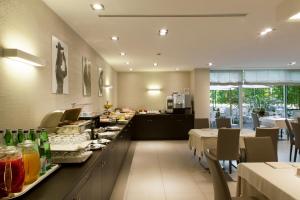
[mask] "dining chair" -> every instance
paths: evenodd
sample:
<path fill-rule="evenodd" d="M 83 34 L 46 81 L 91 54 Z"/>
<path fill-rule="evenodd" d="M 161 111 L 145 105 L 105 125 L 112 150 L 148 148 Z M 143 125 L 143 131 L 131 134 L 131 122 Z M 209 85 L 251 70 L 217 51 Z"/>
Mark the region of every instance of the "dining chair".
<path fill-rule="evenodd" d="M 261 128 L 257 127 L 256 130 L 256 137 L 269 137 L 273 140 L 272 141 L 276 155 L 277 158 L 278 153 L 277 155 L 278 150 L 277 145 L 278 147 L 278 138 L 279 128 Z"/>
<path fill-rule="evenodd" d="M 246 162 L 277 162 L 277 157 L 275 152 L 273 143 L 271 137 L 245 137 L 244 140 L 245 146 Z"/>
<path fill-rule="evenodd" d="M 231 196 L 228 185 L 227 184 L 224 173 L 221 167 L 219 162 L 216 157 L 211 154 L 209 150 L 207 150 L 204 152 L 208 163 L 209 170 L 212 176 L 213 185 L 214 191 L 214 200 L 230 200 L 249 199 L 254 199 L 256 198 L 246 197 L 231 197 Z"/>
<path fill-rule="evenodd" d="M 209 119 L 207 118 L 196 118 L 194 121 L 194 128 L 197 129 L 202 129 L 211 127 L 209 125 Z"/>
<path fill-rule="evenodd" d="M 240 133 L 240 129 L 232 128 L 221 128 L 218 130 L 217 149 L 211 149 L 211 152 L 215 155 L 218 160 L 224 160 L 222 161 L 228 160 L 229 162 L 229 173 L 233 172 L 232 171 L 232 160 L 236 160 L 238 163 L 239 159 L 239 143 Z"/>
<path fill-rule="evenodd" d="M 295 146 L 294 158 L 294 162 L 296 162 L 298 152 L 300 148 L 300 124 L 295 122 L 291 122 L 291 126 L 294 134 Z"/>
<path fill-rule="evenodd" d="M 259 117 L 258 117 L 257 113 L 251 113 L 251 115 L 253 123 L 253 130 L 254 130 L 258 127 L 260 127 Z"/>
<path fill-rule="evenodd" d="M 231 128 L 231 119 L 229 118 L 219 117 L 221 118 L 217 118 L 216 121 L 216 125 L 218 129 L 223 128 Z"/>
<path fill-rule="evenodd" d="M 290 141 L 290 149 L 289 160 L 291 163 L 292 157 L 292 153 L 293 147 L 295 144 L 295 140 L 293 131 L 291 125 L 290 121 L 287 119 L 285 119 L 285 121 L 289 137 Z"/>

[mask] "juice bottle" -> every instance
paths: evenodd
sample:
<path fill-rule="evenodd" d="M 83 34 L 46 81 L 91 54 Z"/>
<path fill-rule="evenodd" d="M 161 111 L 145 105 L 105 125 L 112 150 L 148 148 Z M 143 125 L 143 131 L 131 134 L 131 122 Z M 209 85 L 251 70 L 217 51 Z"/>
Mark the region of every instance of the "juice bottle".
<path fill-rule="evenodd" d="M 12 193 L 21 192 L 21 191 L 23 187 L 25 176 L 24 164 L 23 163 L 22 154 L 13 146 L 9 146 L 5 147 L 1 147 L 0 150 L 0 197 L 5 197 L 9 195 L 9 193 Z"/>
<path fill-rule="evenodd" d="M 21 144 L 17 145 L 20 146 L 22 150 L 23 159 L 24 163 L 25 173 L 25 184 L 29 184 L 35 181 L 39 177 L 40 169 L 40 160 L 39 153 L 35 147 L 34 146 L 35 144 L 30 140 L 25 140 L 23 144 Z"/>

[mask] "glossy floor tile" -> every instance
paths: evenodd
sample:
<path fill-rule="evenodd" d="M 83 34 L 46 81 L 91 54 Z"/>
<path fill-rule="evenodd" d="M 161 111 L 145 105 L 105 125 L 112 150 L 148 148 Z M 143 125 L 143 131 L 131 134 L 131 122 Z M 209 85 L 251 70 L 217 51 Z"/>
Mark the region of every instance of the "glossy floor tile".
<path fill-rule="evenodd" d="M 187 145 L 187 141 L 139 141 L 135 142 L 132 142 L 129 152 L 122 168 L 112 195 L 110 200 L 196 200 L 213 200 L 213 188 L 210 175 L 206 169 L 200 164 L 198 158 L 194 157 Z M 279 161 L 288 161 L 289 149 L 289 141 L 279 141 Z M 233 172 L 228 178 L 228 184 L 232 195 L 235 196 L 236 184 L 236 173 L 234 169 Z M 227 165 L 225 163 L 225 171 Z"/>

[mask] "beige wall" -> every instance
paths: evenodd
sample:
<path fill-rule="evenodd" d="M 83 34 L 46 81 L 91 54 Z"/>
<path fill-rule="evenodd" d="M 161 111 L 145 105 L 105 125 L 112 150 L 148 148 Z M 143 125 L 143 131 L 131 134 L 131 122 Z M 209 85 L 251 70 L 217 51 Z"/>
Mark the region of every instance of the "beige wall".
<path fill-rule="evenodd" d="M 22 65 L 4 58 L 0 58 L 0 128 L 28 128 L 38 126 L 42 117 L 48 112 L 53 110 L 70 108 L 71 103 L 90 104 L 83 108 L 88 111 L 101 111 L 104 103 L 107 99 L 117 106 L 117 73 L 109 66 L 105 62 L 93 49 L 43 3 L 39 0 L 0 0 L 0 47 L 5 48 L 17 48 L 45 59 L 48 64 L 42 68 L 37 68 L 30 66 Z M 57 95 L 51 93 L 51 37 L 53 34 L 68 45 L 69 53 L 69 95 Z M 82 92 L 81 62 L 82 56 L 85 56 L 91 60 L 92 64 L 92 97 L 83 97 Z M 113 89 L 105 91 L 103 97 L 98 97 L 97 90 L 97 67 L 101 67 L 104 69 L 105 83 L 113 85 Z"/>
<path fill-rule="evenodd" d="M 195 118 L 209 118 L 210 111 L 209 106 L 210 108 L 210 88 L 209 90 L 210 82 L 210 73 L 209 69 L 196 69 L 191 72 L 191 91 L 193 95 L 194 105 Z"/>
<path fill-rule="evenodd" d="M 118 72 L 118 105 L 121 107 L 129 107 L 135 109 L 142 109 L 140 108 L 157 110 L 161 109 L 165 109 L 166 105 L 166 96 L 171 95 L 175 91 L 181 91 L 185 88 L 190 88 L 190 72 Z M 154 95 L 147 91 L 147 89 L 152 88 L 161 88 L 161 93 Z"/>

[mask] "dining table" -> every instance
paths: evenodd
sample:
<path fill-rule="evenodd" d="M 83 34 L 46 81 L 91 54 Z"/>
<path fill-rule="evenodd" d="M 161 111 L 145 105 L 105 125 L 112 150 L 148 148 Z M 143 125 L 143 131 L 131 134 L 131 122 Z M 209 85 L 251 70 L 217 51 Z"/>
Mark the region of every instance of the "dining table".
<path fill-rule="evenodd" d="M 218 129 L 208 128 L 204 128 L 206 129 L 191 129 L 188 134 L 189 134 L 189 138 L 188 143 L 189 149 L 194 151 L 195 153 L 199 158 L 204 156 L 204 151 L 207 149 L 216 149 L 217 147 Z M 240 133 L 240 137 L 239 144 L 240 148 L 243 149 L 245 148 L 244 139 L 246 137 L 255 137 L 255 131 L 251 129 L 241 129 Z"/>
<path fill-rule="evenodd" d="M 300 200 L 300 177 L 297 173 L 297 169 L 300 168 L 300 163 L 269 162 L 262 162 L 260 163 L 240 163 L 238 166 L 237 176 L 238 174 L 237 193 L 238 197 L 246 196 L 250 196 L 254 197 L 258 199 L 283 200 Z"/>
<path fill-rule="evenodd" d="M 260 123 L 262 126 L 270 128 L 277 127 L 281 129 L 285 129 L 287 128 L 286 126 L 285 119 L 287 119 L 279 116 L 267 116 L 265 117 L 260 117 L 259 119 Z M 289 119 L 287 120 L 291 121 L 294 119 Z"/>

